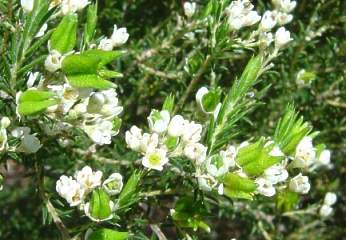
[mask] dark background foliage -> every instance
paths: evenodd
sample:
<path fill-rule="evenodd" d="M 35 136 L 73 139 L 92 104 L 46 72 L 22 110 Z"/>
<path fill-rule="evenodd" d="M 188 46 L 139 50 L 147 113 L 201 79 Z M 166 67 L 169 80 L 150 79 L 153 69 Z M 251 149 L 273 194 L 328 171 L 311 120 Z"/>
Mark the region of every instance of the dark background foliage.
<path fill-rule="evenodd" d="M 308 205 L 320 202 L 327 191 L 336 191 L 338 198 L 334 216 L 323 222 L 308 214 L 299 215 L 294 218 L 283 216 L 263 200 L 259 199 L 256 203 L 240 203 L 224 202 L 220 209 L 211 204 L 208 220 L 213 232 L 209 235 L 199 232 L 199 239 L 229 239 L 233 237 L 240 239 L 346 239 L 346 187 L 346 58 L 346 2 L 339 0 L 300 0 L 294 12 L 294 21 L 287 26 L 293 34 L 294 41 L 275 62 L 275 66 L 272 71 L 264 75 L 254 91 L 258 96 L 261 90 L 271 85 L 263 94 L 260 105 L 238 126 L 242 133 L 237 137 L 237 141 L 250 137 L 273 134 L 274 124 L 282 114 L 287 102 L 293 102 L 304 118 L 320 131 L 319 142 L 324 143 L 332 150 L 334 169 L 313 175 L 312 193 L 302 198 L 300 208 L 305 209 Z M 151 108 L 159 108 L 167 95 L 172 94 L 179 100 L 193 78 L 184 69 L 186 57 L 195 50 L 203 56 L 205 52 L 202 42 L 206 34 L 195 32 L 195 40 L 186 39 L 184 30 L 176 29 L 178 20 L 177 15 L 182 15 L 182 1 L 139 0 L 117 1 L 99 0 L 99 35 L 110 35 L 114 24 L 127 27 L 130 34 L 130 40 L 126 46 L 128 51 L 127 55 L 113 66 L 125 75 L 118 83 L 120 88 L 119 96 L 125 108 L 122 131 L 119 140 L 127 128 L 133 124 L 144 125 Z M 46 211 L 42 206 L 34 188 L 30 187 L 35 184 L 35 179 L 28 180 L 31 172 L 23 167 L 16 165 L 6 190 L 0 194 L 0 239 L 57 239 L 58 233 L 54 225 L 46 221 Z M 177 239 L 177 233 L 173 229 L 173 224 L 167 217 L 175 199 L 171 196 L 163 196 L 156 199 L 151 198 L 131 210 L 120 224 L 124 228 L 129 228 L 136 233 L 136 239 L 145 239 L 153 234 L 147 224 L 166 221 L 162 229 L 170 239 Z M 226 55 L 203 74 L 194 88 L 194 93 L 200 86 L 217 84 L 226 91 L 236 77 L 240 75 L 252 52 L 243 50 Z M 44 148 L 49 150 L 41 151 L 39 157 L 52 167 L 45 172 L 53 179 L 57 179 L 60 173 L 53 169 L 64 169 L 70 171 L 92 160 L 92 156 L 81 156 L 73 152 L 62 154 L 55 141 L 50 139 L 51 147 Z M 111 147 L 102 150 L 105 156 L 117 159 L 124 154 L 126 159 L 135 159 L 126 150 L 123 141 L 117 140 Z M 296 75 L 302 69 L 315 73 L 317 78 L 309 85 L 302 88 L 296 85 Z M 193 118 L 202 118 L 195 110 L 194 94 L 189 94 L 182 111 Z M 270 1 L 256 1 L 256 7 L 261 10 L 270 8 Z M 64 219 L 69 226 L 79 226 L 73 220 L 73 216 L 65 209 L 63 213 L 70 216 Z M 309 41 L 306 37 L 313 31 L 323 30 L 321 34 Z M 153 175 L 151 185 L 146 187 L 155 189 L 155 182 L 158 186 L 160 182 Z M 174 184 L 183 187 L 190 184 L 176 178 Z M 23 159 L 24 165 L 32 167 L 32 159 Z M 151 57 L 141 58 L 145 52 L 154 50 Z M 100 169 L 110 172 L 110 168 L 99 162 Z M 54 191 L 54 182 L 48 182 L 46 188 Z M 76 146 L 83 146 L 83 141 L 76 140 Z M 198 1 L 199 6 L 205 5 L 207 1 Z M 216 74 L 215 80 L 212 71 Z M 132 222 L 131 226 L 125 223 Z"/>

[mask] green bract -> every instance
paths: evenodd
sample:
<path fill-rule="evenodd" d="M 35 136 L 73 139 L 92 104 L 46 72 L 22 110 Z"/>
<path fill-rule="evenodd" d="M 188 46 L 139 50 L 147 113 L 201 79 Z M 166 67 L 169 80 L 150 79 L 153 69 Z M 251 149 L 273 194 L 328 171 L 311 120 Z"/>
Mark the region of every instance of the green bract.
<path fill-rule="evenodd" d="M 104 190 L 100 189 L 95 189 L 92 194 L 92 196 L 90 202 L 89 209 L 90 215 L 94 218 L 98 220 L 101 220 L 106 219 L 110 217 L 112 211 L 110 207 L 110 199 L 108 195 Z"/>
<path fill-rule="evenodd" d="M 252 200 L 253 198 L 254 193 L 256 189 L 256 184 L 251 180 L 247 178 L 245 178 L 233 173 L 227 173 L 225 176 L 223 181 L 224 185 L 224 194 L 229 197 L 232 198 L 238 198 Z"/>
<path fill-rule="evenodd" d="M 66 16 L 62 19 L 60 23 L 53 33 L 50 40 L 50 48 L 56 50 L 62 54 L 69 52 L 75 47 L 77 38 L 77 27 L 78 19 L 77 15 L 73 14 L 71 14 Z"/>
<path fill-rule="evenodd" d="M 53 93 L 47 91 L 35 90 L 27 90 L 27 91 L 23 93 L 19 96 L 18 103 L 18 113 L 22 116 L 32 115 L 41 112 L 45 110 L 49 107 L 57 104 L 60 101 L 57 99 L 53 99 L 54 95 Z"/>

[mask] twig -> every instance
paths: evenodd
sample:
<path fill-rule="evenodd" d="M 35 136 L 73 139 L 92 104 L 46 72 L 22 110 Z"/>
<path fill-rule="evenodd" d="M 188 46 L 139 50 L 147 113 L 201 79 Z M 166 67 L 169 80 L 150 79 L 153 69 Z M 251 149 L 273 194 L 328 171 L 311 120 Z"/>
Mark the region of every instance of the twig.
<path fill-rule="evenodd" d="M 123 160 L 117 160 L 104 157 L 98 155 L 92 152 L 83 150 L 81 149 L 73 149 L 72 151 L 87 158 L 90 158 L 100 162 L 103 163 L 117 165 L 128 165 L 135 164 L 138 162 L 134 162 Z"/>
<path fill-rule="evenodd" d="M 162 78 L 172 79 L 176 79 L 180 77 L 182 75 L 180 74 L 166 73 L 155 69 L 148 66 L 144 64 L 140 63 L 137 65 L 147 72 L 153 75 L 155 75 Z"/>
<path fill-rule="evenodd" d="M 68 231 L 59 216 L 56 210 L 48 198 L 47 197 L 45 202 L 47 209 L 51 216 L 53 220 L 53 221 L 59 230 L 63 238 L 63 239 L 68 240 L 72 238 L 69 235 Z"/>
<path fill-rule="evenodd" d="M 157 224 L 150 224 L 150 227 L 154 233 L 155 233 L 159 240 L 167 240 L 166 236 L 163 233 Z"/>

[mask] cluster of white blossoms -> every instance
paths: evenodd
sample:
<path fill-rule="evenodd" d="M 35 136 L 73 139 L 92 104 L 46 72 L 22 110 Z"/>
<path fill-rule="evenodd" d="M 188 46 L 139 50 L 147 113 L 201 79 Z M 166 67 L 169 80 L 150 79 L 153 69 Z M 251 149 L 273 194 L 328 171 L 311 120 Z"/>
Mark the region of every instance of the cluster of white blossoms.
<path fill-rule="evenodd" d="M 256 36 L 258 36 L 257 44 L 262 48 L 268 48 L 272 42 L 275 42 L 275 49 L 278 50 L 284 46 L 292 40 L 290 33 L 283 26 L 277 29 L 274 36 L 271 30 L 277 25 L 281 26 L 288 23 L 293 19 L 292 15 L 287 13 L 292 11 L 296 5 L 295 1 L 291 2 L 290 0 L 275 0 L 273 1 L 276 8 L 274 11 L 266 11 L 261 17 L 254 9 L 254 5 L 248 0 L 236 0 L 231 3 L 226 9 L 226 14 L 228 17 L 228 22 L 232 30 L 237 31 L 244 27 L 255 25 L 256 23 L 260 23 L 259 24 L 257 31 L 252 32 L 250 41 L 253 41 Z"/>
<path fill-rule="evenodd" d="M 66 200 L 71 207 L 79 206 L 79 210 L 80 209 L 84 210 L 86 216 L 87 216 L 94 221 L 100 221 L 100 219 L 96 219 L 91 215 L 89 205 L 90 207 L 90 202 L 87 201 L 90 200 L 90 193 L 97 189 L 102 189 L 110 196 L 118 195 L 121 191 L 123 186 L 123 179 L 122 175 L 118 173 L 114 173 L 109 176 L 106 180 L 102 182 L 103 173 L 100 171 L 93 171 L 89 166 L 85 166 L 74 174 L 74 177 L 62 175 L 56 183 L 56 190 L 60 196 Z M 115 211 L 117 206 L 116 203 L 110 200 L 109 205 L 112 211 Z M 114 216 L 111 213 L 106 219 L 102 219 L 102 221 L 111 219 Z"/>
<path fill-rule="evenodd" d="M 51 7 L 54 7 L 59 6 L 62 14 L 65 15 L 71 14 L 81 10 L 85 8 L 90 2 L 89 0 L 55 0 L 51 1 Z M 21 0 L 21 5 L 24 11 L 29 13 L 30 12 L 33 10 L 35 0 Z"/>
<path fill-rule="evenodd" d="M 142 154 L 142 164 L 147 168 L 161 171 L 163 170 L 163 166 L 169 162 L 169 157 L 175 157 L 184 156 L 191 160 L 197 164 L 205 160 L 207 148 L 199 142 L 201 139 L 202 129 L 202 125 L 185 119 L 180 115 L 176 115 L 171 118 L 170 114 L 167 110 L 158 111 L 154 109 L 148 118 L 150 133 L 142 133 L 142 130 L 135 126 L 132 126 L 130 130 L 126 132 L 126 142 L 129 148 Z"/>
<path fill-rule="evenodd" d="M 123 107 L 119 105 L 119 101 L 115 89 L 111 89 L 100 91 L 94 91 L 90 89 L 77 89 L 70 86 L 70 85 L 66 83 L 62 85 L 47 85 L 48 89 L 56 94 L 60 100 L 58 104 L 48 108 L 48 115 L 52 116 L 55 119 L 59 119 L 73 126 L 77 126 L 87 133 L 93 142 L 99 145 L 110 144 L 111 142 L 111 138 L 117 134 L 119 129 L 117 125 L 118 115 L 123 111 Z"/>
<path fill-rule="evenodd" d="M 103 38 L 100 42 L 97 48 L 105 51 L 109 51 L 113 50 L 113 48 L 120 46 L 126 43 L 129 37 L 129 33 L 128 35 L 127 30 L 125 27 L 119 28 L 118 29 L 117 25 L 114 25 L 114 29 L 112 34 L 110 38 Z"/>
<path fill-rule="evenodd" d="M 327 192 L 329 193 L 326 193 L 322 206 L 320 207 L 319 214 L 321 217 L 325 218 L 329 216 L 333 213 L 333 209 L 332 206 L 336 203 L 337 199 L 337 195 L 336 194 L 332 192 Z"/>

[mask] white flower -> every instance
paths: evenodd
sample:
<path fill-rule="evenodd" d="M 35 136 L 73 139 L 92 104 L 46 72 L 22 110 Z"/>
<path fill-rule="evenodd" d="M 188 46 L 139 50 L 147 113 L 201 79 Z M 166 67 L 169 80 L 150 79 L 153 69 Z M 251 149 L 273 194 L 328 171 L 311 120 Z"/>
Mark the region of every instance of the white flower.
<path fill-rule="evenodd" d="M 104 38 L 100 41 L 100 42 L 98 46 L 98 49 L 105 51 L 112 51 L 113 49 L 113 43 L 112 39 Z"/>
<path fill-rule="evenodd" d="M 180 137 L 183 133 L 184 129 L 184 125 L 186 122 L 182 116 L 180 115 L 175 115 L 171 120 L 168 126 L 167 132 L 169 136 L 176 137 Z"/>
<path fill-rule="evenodd" d="M 208 159 L 206 166 L 208 173 L 215 177 L 218 177 L 223 175 L 227 173 L 231 167 L 235 167 L 236 148 L 234 146 L 230 146 L 224 151 L 220 151 L 220 154 L 216 155 L 213 156 Z"/>
<path fill-rule="evenodd" d="M 70 177 L 64 175 L 59 178 L 56 184 L 56 190 L 60 196 L 64 198 L 70 205 L 71 207 L 76 206 L 82 203 L 84 196 L 84 190 L 82 186 L 75 180 Z"/>
<path fill-rule="evenodd" d="M 168 111 L 164 110 L 160 111 L 155 110 L 154 109 L 148 118 L 149 126 L 152 131 L 159 134 L 164 132 L 167 130 L 170 120 L 170 115 Z"/>
<path fill-rule="evenodd" d="M 158 134 L 154 133 L 152 134 L 144 133 L 141 140 L 140 145 L 140 150 L 142 153 L 146 153 L 146 152 L 156 148 L 157 147 L 159 142 L 159 138 Z"/>
<path fill-rule="evenodd" d="M 331 165 L 330 164 L 331 153 L 330 150 L 323 150 L 318 157 L 316 163 L 318 164 L 316 165 L 325 166 Z"/>
<path fill-rule="evenodd" d="M 276 190 L 272 183 L 273 182 L 271 182 L 264 178 L 257 178 L 255 181 L 257 185 L 257 192 L 262 195 L 269 197 L 271 197 L 275 195 L 276 194 Z"/>
<path fill-rule="evenodd" d="M 197 177 L 198 184 L 200 189 L 204 191 L 209 192 L 213 190 L 217 185 L 217 182 L 215 178 L 210 175 L 201 175 Z M 217 189 L 220 190 L 221 193 L 221 189 Z M 222 188 L 222 192 L 223 194 L 223 190 Z M 198 172 L 197 175 L 199 175 Z"/>
<path fill-rule="evenodd" d="M 90 97 L 88 103 L 87 109 L 89 113 L 96 114 L 100 114 L 106 117 L 113 118 L 117 116 L 123 111 L 123 107 L 118 105 L 120 104 L 119 103 L 115 89 L 108 89 L 110 90 L 106 90 L 99 92 L 93 93 Z"/>
<path fill-rule="evenodd" d="M 182 138 L 184 142 L 190 142 L 195 143 L 200 141 L 202 132 L 202 125 L 200 124 L 198 124 L 192 121 L 193 122 L 186 122 L 186 124 L 184 124 L 184 128 Z"/>
<path fill-rule="evenodd" d="M 288 14 L 283 12 L 279 12 L 275 11 L 276 20 L 279 25 L 281 26 L 286 24 L 292 21 L 293 20 L 293 16 L 292 14 Z"/>
<path fill-rule="evenodd" d="M 288 173 L 286 169 L 283 166 L 279 165 L 275 165 L 265 170 L 263 177 L 264 178 L 269 181 L 274 185 L 280 182 L 284 182 L 288 177 Z"/>
<path fill-rule="evenodd" d="M 47 57 L 45 61 L 45 67 L 47 71 L 51 72 L 55 72 L 61 68 L 63 58 L 61 54 L 57 51 L 53 49 Z"/>
<path fill-rule="evenodd" d="M 193 161 L 198 165 L 202 164 L 205 160 L 206 158 L 207 148 L 203 145 L 199 143 L 190 143 L 186 145 L 184 149 L 184 155 L 188 158 Z"/>
<path fill-rule="evenodd" d="M 21 5 L 24 11 L 28 13 L 32 11 L 34 6 L 34 0 L 21 0 Z"/>
<path fill-rule="evenodd" d="M 126 43 L 129 37 L 129 34 L 127 33 L 127 29 L 123 27 L 118 29 L 116 25 L 114 25 L 114 28 L 113 33 L 111 37 L 111 39 L 113 43 L 113 47 L 116 47 L 122 45 Z"/>
<path fill-rule="evenodd" d="M 285 156 L 284 154 L 278 146 L 274 146 L 273 148 L 269 153 L 270 156 L 279 157 Z"/>
<path fill-rule="evenodd" d="M 196 3 L 194 2 L 185 2 L 183 6 L 185 15 L 189 18 L 191 18 L 194 14 L 196 10 Z"/>
<path fill-rule="evenodd" d="M 329 193 L 326 193 L 324 200 L 324 205 L 326 205 L 331 206 L 335 204 L 337 200 L 337 196 L 336 194 L 332 192 L 327 192 Z"/>
<path fill-rule="evenodd" d="M 136 126 L 132 126 L 129 131 L 126 131 L 125 136 L 125 140 L 129 148 L 135 151 L 139 151 L 141 146 L 142 132 L 143 131 Z"/>
<path fill-rule="evenodd" d="M 81 170 L 76 172 L 75 175 L 75 177 L 79 184 L 84 188 L 86 192 L 90 192 L 91 191 L 96 187 L 100 186 L 101 184 L 103 172 L 99 171 L 94 172 L 89 166 L 86 166 L 81 169 Z"/>
<path fill-rule="evenodd" d="M 235 0 L 237 1 L 232 1 L 232 3 L 226 9 L 226 13 L 228 16 L 228 22 L 231 28 L 237 30 L 238 30 L 243 27 L 250 26 L 258 22 L 261 18 L 256 11 L 252 11 L 252 10 L 254 6 L 247 0 Z"/>
<path fill-rule="evenodd" d="M 309 178 L 306 176 L 302 176 L 302 174 L 300 173 L 292 179 L 290 180 L 289 184 L 289 188 L 290 190 L 298 193 L 305 194 L 309 192 L 310 188 Z"/>
<path fill-rule="evenodd" d="M 276 18 L 275 14 L 271 11 L 266 11 L 263 15 L 261 22 L 259 27 L 261 31 L 267 32 L 271 30 L 276 24 Z"/>
<path fill-rule="evenodd" d="M 322 205 L 322 206 L 319 211 L 319 214 L 320 216 L 325 218 L 326 217 L 330 216 L 332 213 L 333 212 L 333 208 L 328 205 Z"/>
<path fill-rule="evenodd" d="M 117 133 L 113 131 L 113 125 L 111 121 L 104 120 L 100 118 L 99 118 L 91 125 L 86 125 L 82 126 L 82 129 L 86 132 L 93 142 L 99 145 L 103 145 L 112 143 L 111 142 L 111 138 Z"/>
<path fill-rule="evenodd" d="M 161 171 L 163 170 L 163 167 L 169 160 L 166 155 L 166 151 L 163 149 L 150 149 L 145 155 L 142 159 L 142 165 L 147 168 L 156 170 Z"/>
<path fill-rule="evenodd" d="M 81 10 L 86 7 L 89 3 L 89 1 L 87 0 L 62 0 L 61 4 L 61 8 L 63 15 L 67 15 L 68 14 L 77 12 L 77 11 Z"/>
<path fill-rule="evenodd" d="M 30 128 L 26 127 L 18 127 L 11 132 L 12 136 L 16 137 L 17 138 L 21 138 L 21 142 L 19 146 L 17 147 L 17 151 L 26 153 L 28 154 L 35 153 L 43 146 L 40 144 L 40 140 L 34 135 L 36 134 L 30 134 Z"/>
<path fill-rule="evenodd" d="M 7 117 L 2 117 L 1 120 L 1 128 L 4 129 L 8 128 L 10 126 L 11 122 L 11 120 Z"/>
<path fill-rule="evenodd" d="M 123 178 L 121 174 L 117 173 L 113 173 L 104 181 L 102 185 L 106 192 L 110 195 L 115 195 L 121 192 L 123 185 Z"/>
<path fill-rule="evenodd" d="M 104 219 L 97 219 L 91 216 L 90 209 L 90 204 L 89 202 L 87 203 L 83 206 L 85 215 L 91 219 L 92 221 L 97 222 L 101 222 L 109 220 L 113 218 L 113 216 L 112 212 L 116 207 L 113 201 L 110 200 L 109 202 L 109 206 L 111 210 L 111 211 L 110 215 L 106 218 Z"/>
<path fill-rule="evenodd" d="M 296 148 L 295 155 L 295 157 L 292 163 L 292 166 L 296 168 L 306 168 L 312 165 L 313 164 L 316 157 L 316 152 L 312 142 L 312 138 L 310 137 L 304 137 L 299 143 Z"/>
<path fill-rule="evenodd" d="M 57 97 L 59 97 L 60 101 L 59 105 L 56 105 L 48 109 L 48 111 L 53 112 L 58 111 L 65 115 L 66 114 L 68 113 L 78 100 L 80 95 L 80 92 L 76 89 L 70 86 L 70 85 L 66 83 L 62 85 L 48 85 L 47 88 L 51 91 L 55 93 Z M 76 107 L 77 106 L 73 107 L 76 108 Z"/>
<path fill-rule="evenodd" d="M 281 48 L 292 40 L 293 40 L 290 35 L 290 32 L 285 29 L 284 27 L 281 27 L 276 31 L 275 36 L 275 45 L 277 49 Z"/>
<path fill-rule="evenodd" d="M 272 0 L 272 1 L 276 8 L 280 9 L 279 10 L 284 12 L 287 13 L 291 12 L 296 7 L 297 3 L 296 1 L 286 0 Z"/>
<path fill-rule="evenodd" d="M 42 25 L 42 26 L 35 36 L 35 38 L 37 38 L 42 37 L 45 33 L 48 27 L 48 26 L 46 23 Z"/>

